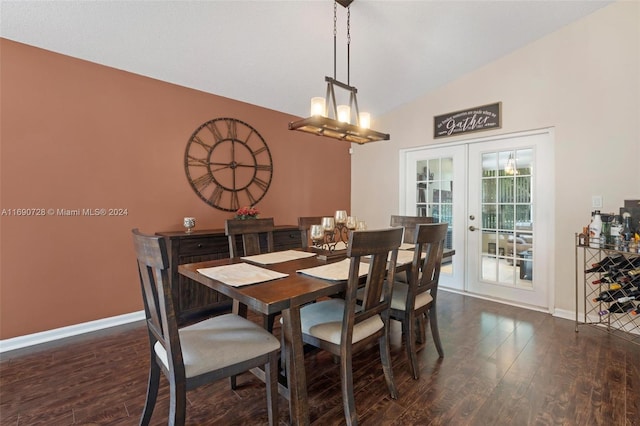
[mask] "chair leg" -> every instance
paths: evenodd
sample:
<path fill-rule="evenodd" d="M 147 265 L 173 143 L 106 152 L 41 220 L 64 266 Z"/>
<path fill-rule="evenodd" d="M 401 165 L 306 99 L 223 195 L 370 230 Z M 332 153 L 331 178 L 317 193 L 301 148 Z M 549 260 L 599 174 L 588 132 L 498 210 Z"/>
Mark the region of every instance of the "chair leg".
<path fill-rule="evenodd" d="M 233 375 L 229 377 L 230 383 L 230 387 L 233 391 L 234 390 L 237 388 L 237 379 L 236 381 L 237 376 L 235 375 Z"/>
<path fill-rule="evenodd" d="M 444 357 L 444 354 L 439 333 L 438 325 L 437 320 L 436 310 L 435 306 L 432 306 L 429 311 L 428 315 L 429 315 L 430 326 L 434 343 L 435 341 L 436 348 L 440 358 Z"/>
<path fill-rule="evenodd" d="M 160 367 L 152 358 L 149 374 L 146 401 L 140 421 L 140 426 L 145 426 L 149 425 L 156 402 L 159 388 L 159 383 L 161 372 Z"/>
<path fill-rule="evenodd" d="M 394 380 L 393 372 L 391 362 L 391 360 L 388 331 L 389 329 L 388 324 L 385 327 L 385 333 L 380 337 L 379 342 L 379 346 L 381 361 L 385 378 L 389 391 L 390 395 L 392 399 L 398 399 L 398 394 Z"/>
<path fill-rule="evenodd" d="M 417 343 L 422 344 L 424 344 L 426 340 L 425 314 L 422 314 L 417 317 L 416 318 L 417 326 L 416 333 Z"/>
<path fill-rule="evenodd" d="M 419 379 L 419 370 L 417 357 L 416 350 L 416 332 L 415 328 L 420 328 L 415 326 L 417 322 L 413 314 L 407 313 L 407 314 L 403 322 L 407 324 L 407 331 L 405 334 L 405 346 L 407 357 L 409 361 L 410 368 L 412 376 L 415 380 Z"/>
<path fill-rule="evenodd" d="M 170 378 L 169 382 L 170 388 L 170 405 L 168 425 L 173 426 L 184 426 L 186 418 L 186 384 L 184 381 L 176 382 L 175 378 Z"/>
<path fill-rule="evenodd" d="M 352 363 L 351 354 L 349 353 L 347 357 L 344 353 L 340 358 L 341 385 L 342 387 L 343 405 L 345 416 L 347 426 L 353 426 L 358 424 L 357 412 L 356 412 L 353 388 Z"/>
<path fill-rule="evenodd" d="M 267 399 L 269 425 L 273 426 L 278 424 L 279 415 L 278 410 L 278 399 L 279 395 L 278 390 L 278 361 L 279 357 L 277 353 L 272 353 L 269 357 L 269 361 L 267 365 L 265 365 L 265 376 Z"/>

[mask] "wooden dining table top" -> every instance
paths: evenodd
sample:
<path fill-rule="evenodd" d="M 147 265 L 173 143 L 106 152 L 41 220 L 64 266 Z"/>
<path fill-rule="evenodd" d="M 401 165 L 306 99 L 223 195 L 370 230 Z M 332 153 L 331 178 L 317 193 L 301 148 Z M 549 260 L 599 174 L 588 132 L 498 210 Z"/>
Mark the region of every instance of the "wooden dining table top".
<path fill-rule="evenodd" d="M 253 263 L 239 257 L 213 260 L 189 264 L 179 265 L 179 273 L 211 288 L 225 295 L 246 305 L 253 310 L 266 314 L 277 313 L 294 305 L 301 305 L 312 301 L 320 297 L 333 295 L 343 290 L 347 283 L 343 281 L 332 281 L 313 277 L 297 272 L 298 270 L 314 267 L 341 260 L 340 258 L 327 261 L 320 260 L 315 256 L 267 265 Z M 243 262 L 253 264 L 263 268 L 288 274 L 287 277 L 264 282 L 236 287 L 228 285 L 199 273 L 198 269 L 234 264 Z"/>
<path fill-rule="evenodd" d="M 314 277 L 296 272 L 300 270 L 315 267 L 342 260 L 346 258 L 337 256 L 328 260 L 322 260 L 315 256 L 267 265 L 250 262 L 240 257 L 219 259 L 179 265 L 179 273 L 246 305 L 252 309 L 265 314 L 277 313 L 292 306 L 298 306 L 315 300 L 320 297 L 333 295 L 344 290 L 346 286 L 346 281 L 333 281 Z M 243 262 L 253 264 L 268 269 L 288 274 L 288 276 L 280 279 L 237 287 L 233 287 L 199 273 L 198 269 L 234 264 Z M 443 257 L 449 257 L 455 254 L 454 250 L 446 250 Z M 410 264 L 398 265 L 397 271 L 401 271 L 407 268 Z M 311 247 L 299 251 L 314 251 Z"/>

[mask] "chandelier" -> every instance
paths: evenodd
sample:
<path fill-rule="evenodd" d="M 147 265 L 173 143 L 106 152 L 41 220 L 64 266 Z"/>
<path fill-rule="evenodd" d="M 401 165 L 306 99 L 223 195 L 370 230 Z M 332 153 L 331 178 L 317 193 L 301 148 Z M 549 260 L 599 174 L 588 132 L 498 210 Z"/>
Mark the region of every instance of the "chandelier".
<path fill-rule="evenodd" d="M 506 164 L 504 170 L 507 175 L 515 175 L 519 174 L 515 157 L 513 156 L 513 152 L 511 152 L 508 159 Z"/>
<path fill-rule="evenodd" d="M 370 117 L 369 113 L 359 111 L 357 99 L 357 88 L 350 85 L 350 5 L 354 0 L 334 0 L 334 18 L 333 22 L 334 50 L 334 74 L 333 78 L 325 76 L 325 80 L 327 84 L 325 97 L 314 97 L 311 101 L 311 116 L 298 121 L 288 123 L 289 130 L 296 130 L 360 144 L 382 140 L 390 140 L 390 134 L 378 132 L 369 128 L 370 122 Z M 347 9 L 347 84 L 336 80 L 336 37 L 337 7 L 338 3 Z M 349 92 L 349 103 L 345 105 L 337 105 L 335 91 L 336 87 Z M 353 114 L 355 118 L 355 124 L 351 124 Z"/>

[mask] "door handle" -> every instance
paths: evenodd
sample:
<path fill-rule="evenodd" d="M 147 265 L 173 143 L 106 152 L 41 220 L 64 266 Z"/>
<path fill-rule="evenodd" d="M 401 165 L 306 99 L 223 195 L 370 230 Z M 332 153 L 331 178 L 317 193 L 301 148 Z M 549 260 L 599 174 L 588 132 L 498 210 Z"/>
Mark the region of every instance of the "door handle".
<path fill-rule="evenodd" d="M 469 231 L 475 231 L 476 229 L 473 225 L 468 227 Z"/>

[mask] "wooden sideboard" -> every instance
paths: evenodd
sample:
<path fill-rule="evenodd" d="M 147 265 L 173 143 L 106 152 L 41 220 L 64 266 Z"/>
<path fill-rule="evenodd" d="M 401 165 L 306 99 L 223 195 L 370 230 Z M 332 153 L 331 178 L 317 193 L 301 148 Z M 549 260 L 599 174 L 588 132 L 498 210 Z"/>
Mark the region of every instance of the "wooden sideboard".
<path fill-rule="evenodd" d="M 179 274 L 177 266 L 181 264 L 192 263 L 229 257 L 229 245 L 223 228 L 215 230 L 195 230 L 188 234 L 183 231 L 157 232 L 156 235 L 162 236 L 166 239 L 171 269 L 171 282 L 174 298 L 177 303 L 179 324 L 183 325 L 203 317 L 231 311 L 232 300 L 206 287 Z M 293 248 L 302 247 L 301 234 L 297 226 L 286 225 L 274 227 L 274 250 L 279 251 Z M 242 247 L 242 242 L 239 238 L 237 247 Z M 266 236 L 263 244 L 266 250 Z"/>

